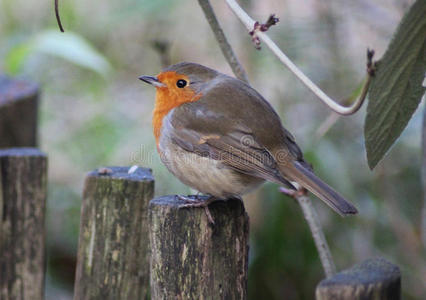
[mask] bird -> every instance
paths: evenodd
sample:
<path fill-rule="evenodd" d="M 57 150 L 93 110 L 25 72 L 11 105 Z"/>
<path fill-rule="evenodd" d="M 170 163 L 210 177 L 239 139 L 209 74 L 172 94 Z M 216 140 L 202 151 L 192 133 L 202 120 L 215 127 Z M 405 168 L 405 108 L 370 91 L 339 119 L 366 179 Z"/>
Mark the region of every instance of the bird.
<path fill-rule="evenodd" d="M 248 84 L 240 80 L 199 64 L 190 62 L 182 62 L 164 68 L 157 76 L 140 76 L 139 79 L 155 87 L 156 92 L 152 123 L 157 150 L 163 163 L 171 173 L 186 185 L 208 196 L 207 200 L 200 197 L 195 199 L 183 197 L 188 203 L 183 207 L 194 206 L 205 207 L 208 214 L 208 206 L 211 202 L 231 198 L 238 198 L 256 188 L 266 181 L 274 182 L 289 190 L 297 191 L 299 186 L 305 188 L 322 200 L 341 216 L 356 214 L 358 210 L 341 195 L 314 174 L 312 166 L 304 160 L 303 154 L 291 133 L 283 126 L 280 118 L 272 106 L 264 97 Z"/>

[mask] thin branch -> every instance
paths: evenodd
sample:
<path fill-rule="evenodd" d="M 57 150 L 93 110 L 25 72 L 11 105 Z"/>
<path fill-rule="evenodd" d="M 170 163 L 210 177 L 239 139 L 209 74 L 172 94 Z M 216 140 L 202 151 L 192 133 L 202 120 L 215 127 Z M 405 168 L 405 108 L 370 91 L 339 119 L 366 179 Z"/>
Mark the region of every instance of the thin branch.
<path fill-rule="evenodd" d="M 249 32 L 249 33 L 252 38 L 252 42 L 254 43 L 255 47 L 257 50 L 261 50 L 261 46 L 260 45 L 261 43 L 259 37 L 257 36 L 257 32 L 260 31 L 264 32 L 268 31 L 271 26 L 275 25 L 279 22 L 279 18 L 275 17 L 275 15 L 271 14 L 267 21 L 263 24 L 258 23 L 260 22 L 255 22 L 253 30 Z"/>
<path fill-rule="evenodd" d="M 317 125 L 317 129 L 314 135 L 314 141 L 316 142 L 320 141 L 325 134 L 334 126 L 341 116 L 333 112 L 330 112 L 327 118 L 318 126 Z"/>
<path fill-rule="evenodd" d="M 324 270 L 326 277 L 328 278 L 336 274 L 336 269 L 331 253 L 320 224 L 318 218 L 315 208 L 314 208 L 310 199 L 306 194 L 306 191 L 301 190 L 297 191 L 289 190 L 285 188 L 280 188 L 280 191 L 289 196 L 297 200 L 302 209 L 305 218 L 309 226 L 313 236 L 315 244 L 319 254 L 320 260 Z"/>
<path fill-rule="evenodd" d="M 423 244 L 423 245 L 426 249 L 426 104 L 423 109 L 423 116 L 422 137 L 422 168 L 423 198 L 423 202 L 421 228 L 421 237 Z M 424 99 L 426 99 L 426 96 L 423 96 Z M 425 77 L 425 82 L 423 83 L 426 83 L 426 79 Z"/>
<path fill-rule="evenodd" d="M 55 12 L 56 18 L 59 28 L 61 32 L 64 32 L 64 29 L 62 25 L 59 13 L 58 2 L 58 0 L 55 0 L 54 4 L 55 8 Z"/>
<path fill-rule="evenodd" d="M 244 69 L 238 60 L 231 46 L 227 40 L 221 27 L 217 20 L 211 5 L 208 0 L 198 0 L 199 3 L 212 30 L 225 58 L 230 66 L 233 72 L 237 78 L 247 83 L 249 82 L 247 75 Z"/>
<path fill-rule="evenodd" d="M 351 106 L 347 107 L 341 105 L 329 97 L 317 86 L 295 65 L 265 33 L 261 31 L 257 31 L 256 34 L 258 38 L 262 40 L 279 59 L 293 74 L 321 100 L 325 104 L 332 110 L 341 115 L 350 115 L 356 113 L 362 105 L 366 97 L 371 80 L 371 78 L 374 74 L 374 70 L 375 64 L 371 63 L 373 52 L 368 49 L 367 56 L 368 60 L 367 67 L 367 77 L 360 96 Z M 235 0 L 226 0 L 228 5 L 234 13 L 246 27 L 251 32 L 255 27 L 256 22 L 241 8 Z"/>

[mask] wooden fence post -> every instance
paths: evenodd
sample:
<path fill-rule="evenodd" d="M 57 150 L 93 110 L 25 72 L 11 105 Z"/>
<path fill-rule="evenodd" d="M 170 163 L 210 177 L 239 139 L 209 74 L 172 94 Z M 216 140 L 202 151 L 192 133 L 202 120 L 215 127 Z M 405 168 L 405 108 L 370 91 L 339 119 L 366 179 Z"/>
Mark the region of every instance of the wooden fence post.
<path fill-rule="evenodd" d="M 0 148 L 21 147 L 34 147 L 37 143 L 37 127 L 38 105 L 38 98 L 39 90 L 36 84 L 24 81 L 12 79 L 0 75 Z"/>
<path fill-rule="evenodd" d="M 129 167 L 112 167 L 99 169 L 88 174 L 85 181 L 81 217 L 80 232 L 74 295 L 74 300 L 93 299 L 130 299 L 134 300 L 147 299 L 149 295 L 149 257 L 148 214 L 147 209 L 149 201 L 152 199 L 154 190 L 154 180 L 150 170 L 143 168 L 138 168 L 135 172 L 128 174 Z"/>
<path fill-rule="evenodd" d="M 247 275 L 248 257 L 249 223 L 242 201 L 236 199 L 215 202 L 208 206 L 216 224 L 210 224 L 203 208 L 178 208 L 183 202 L 175 196 L 165 196 L 151 200 L 149 210 L 151 251 L 151 294 L 153 300 L 166 299 L 247 299 Z"/>
<path fill-rule="evenodd" d="M 332 300 L 336 299 L 343 300 L 399 300 L 401 297 L 401 275 L 398 267 L 382 258 L 365 260 L 364 262 L 349 269 L 338 273 L 332 277 L 324 280 L 319 283 L 316 289 L 316 300 Z"/>
<path fill-rule="evenodd" d="M 45 215 L 47 172 L 47 157 L 37 149 L 31 148 L 13 148 L 11 149 L 0 150 L 0 299 L 5 300 L 42 300 L 44 295 L 45 251 Z"/>

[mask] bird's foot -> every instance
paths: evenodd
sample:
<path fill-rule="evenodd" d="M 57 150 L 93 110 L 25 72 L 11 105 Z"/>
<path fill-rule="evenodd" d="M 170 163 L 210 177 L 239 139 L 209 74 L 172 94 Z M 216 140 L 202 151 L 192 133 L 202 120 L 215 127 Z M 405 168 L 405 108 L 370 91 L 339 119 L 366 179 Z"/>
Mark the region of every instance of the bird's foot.
<path fill-rule="evenodd" d="M 201 198 L 199 194 L 195 194 L 197 195 L 190 195 L 186 196 L 180 195 L 176 195 L 176 197 L 180 200 L 185 202 L 186 203 L 182 205 L 184 205 L 194 203 L 204 202 L 205 200 Z"/>
<path fill-rule="evenodd" d="M 283 193 L 295 199 L 296 199 L 299 197 L 304 196 L 307 194 L 307 190 L 303 187 L 300 187 L 296 190 L 283 187 L 280 187 L 279 190 Z"/>
<path fill-rule="evenodd" d="M 201 207 L 203 207 L 205 211 L 207 217 L 210 223 L 214 225 L 215 223 L 213 218 L 208 207 L 208 205 L 217 200 L 215 197 L 211 196 L 209 198 L 205 199 L 204 199 L 198 196 L 200 195 L 192 196 L 187 196 L 177 195 L 178 199 L 183 201 L 186 203 L 179 205 L 179 208 Z"/>

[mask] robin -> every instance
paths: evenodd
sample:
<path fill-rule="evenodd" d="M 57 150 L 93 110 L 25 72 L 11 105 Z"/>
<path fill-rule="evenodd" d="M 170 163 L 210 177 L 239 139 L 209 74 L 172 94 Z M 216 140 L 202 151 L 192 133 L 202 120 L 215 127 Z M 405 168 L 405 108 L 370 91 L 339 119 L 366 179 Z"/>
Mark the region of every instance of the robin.
<path fill-rule="evenodd" d="M 244 82 L 199 64 L 187 62 L 183 62 L 165 68 L 158 76 L 141 76 L 139 79 L 154 86 L 157 90 L 152 122 L 157 148 L 163 163 L 183 183 L 210 196 L 207 200 L 199 198 L 194 199 L 184 198 L 190 206 L 202 206 L 207 209 L 209 203 L 218 199 L 226 199 L 232 197 L 239 197 L 257 187 L 265 181 L 271 181 L 296 191 L 294 182 L 307 189 L 322 200 L 340 215 L 357 214 L 357 209 L 313 173 L 312 167 L 304 160 L 303 155 L 291 133 L 284 128 L 278 115 L 270 104 L 255 90 Z"/>

